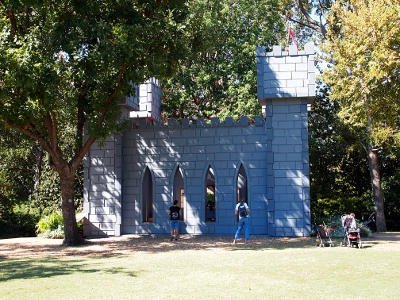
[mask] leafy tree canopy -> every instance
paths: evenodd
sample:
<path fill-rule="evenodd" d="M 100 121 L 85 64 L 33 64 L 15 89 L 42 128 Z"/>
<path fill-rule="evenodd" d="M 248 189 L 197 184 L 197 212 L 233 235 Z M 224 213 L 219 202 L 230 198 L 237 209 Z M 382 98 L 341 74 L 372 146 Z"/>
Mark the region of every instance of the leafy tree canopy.
<path fill-rule="evenodd" d="M 328 17 L 328 37 L 323 46 L 324 53 L 329 53 L 328 60 L 331 64 L 329 69 L 324 72 L 324 80 L 332 89 L 331 97 L 340 101 L 342 110 L 340 114 L 346 122 L 360 128 L 368 128 L 369 138 L 375 145 L 379 145 L 391 138 L 399 139 L 398 132 L 398 114 L 400 102 L 400 78 L 399 74 L 400 58 L 399 44 L 400 38 L 400 2 L 396 0 L 379 0 L 375 1 L 353 0 L 351 1 L 336 1 Z"/>
<path fill-rule="evenodd" d="M 103 140 L 111 133 L 121 129 L 122 123 L 117 122 L 122 113 L 117 103 L 127 95 L 133 94 L 133 87 L 153 76 L 160 78 L 171 75 L 176 67 L 178 60 L 188 56 L 196 46 L 197 29 L 194 21 L 197 16 L 189 13 L 197 1 L 178 0 L 174 1 L 144 0 L 74 1 L 31 0 L 24 3 L 12 0 L 1 0 L 0 31 L 0 115 L 8 127 L 17 129 L 39 142 L 42 148 L 49 153 L 51 166 L 59 174 L 61 190 L 66 244 L 76 244 L 80 242 L 74 214 L 74 178 L 85 154 L 96 139 Z M 63 150 L 63 145 L 67 145 L 62 134 L 66 130 L 73 133 L 73 146 Z M 89 137 L 84 140 L 84 127 Z"/>
<path fill-rule="evenodd" d="M 175 76 L 163 83 L 163 110 L 165 117 L 181 119 L 185 117 L 190 119 L 218 117 L 222 120 L 229 116 L 237 119 L 241 116 L 246 115 L 253 117 L 261 114 L 261 109 L 258 103 L 256 91 L 256 85 L 257 79 L 255 54 L 256 46 L 264 46 L 268 48 L 285 38 L 282 21 L 279 11 L 278 1 L 274 0 L 261 1 L 255 0 L 241 0 L 237 1 L 226 0 L 217 2 L 204 1 L 199 8 L 203 13 L 201 25 L 203 37 L 202 42 L 203 50 L 189 60 L 182 59 L 179 69 Z"/>

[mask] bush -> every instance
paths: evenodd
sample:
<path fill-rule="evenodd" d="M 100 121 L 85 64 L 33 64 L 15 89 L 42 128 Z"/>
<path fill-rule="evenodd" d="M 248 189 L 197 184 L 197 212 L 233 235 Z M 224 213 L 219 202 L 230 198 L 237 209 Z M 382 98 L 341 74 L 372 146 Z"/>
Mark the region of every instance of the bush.
<path fill-rule="evenodd" d="M 43 233 L 40 236 L 44 238 L 53 239 L 63 239 L 64 237 L 64 233 L 63 229 L 59 228 L 58 228 L 54 230 L 47 230 Z"/>
<path fill-rule="evenodd" d="M 38 235 L 47 238 L 61 238 L 60 236 L 64 237 L 63 226 L 63 218 L 61 212 L 53 212 L 49 215 L 41 218 L 36 226 L 37 230 L 36 231 Z"/>
<path fill-rule="evenodd" d="M 36 236 L 35 226 L 39 219 L 39 214 L 37 210 L 33 209 L 26 205 L 23 204 L 19 205 L 15 205 L 12 210 L 2 215 L 2 217 L 0 220 L 0 238 L 5 238 L 28 237 L 28 236 L 32 237 Z"/>
<path fill-rule="evenodd" d="M 0 239 L 15 238 L 20 236 L 20 232 L 17 226 L 14 224 L 9 223 L 7 220 L 0 219 Z"/>
<path fill-rule="evenodd" d="M 369 216 L 372 211 L 374 211 L 374 202 L 373 202 L 371 193 L 372 192 L 368 191 L 360 196 L 346 196 L 334 198 L 323 198 L 317 200 L 312 203 L 312 219 L 317 221 L 318 225 L 319 224 L 331 218 L 331 216 L 337 216 L 346 212 L 353 212 L 357 217 L 364 216 Z"/>

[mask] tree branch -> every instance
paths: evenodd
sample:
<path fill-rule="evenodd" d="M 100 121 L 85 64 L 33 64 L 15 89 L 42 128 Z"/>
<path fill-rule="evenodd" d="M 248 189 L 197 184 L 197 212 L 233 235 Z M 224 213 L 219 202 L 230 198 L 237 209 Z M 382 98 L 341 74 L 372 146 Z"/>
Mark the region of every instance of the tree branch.
<path fill-rule="evenodd" d="M 296 0 L 296 2 L 300 10 L 307 20 L 316 27 L 317 27 L 323 36 L 326 37 L 326 29 L 322 22 L 319 22 L 313 19 L 305 9 L 301 0 Z M 308 25 L 304 24 L 304 26 L 311 27 L 309 28 L 316 29 Z"/>
<path fill-rule="evenodd" d="M 99 127 L 101 127 L 104 121 L 106 115 L 112 102 L 113 101 L 116 94 L 121 88 L 121 83 L 122 77 L 126 69 L 126 64 L 124 61 L 120 66 L 120 70 L 117 79 L 117 86 L 110 95 L 109 95 L 107 100 L 103 109 L 100 113 L 100 117 L 97 123 Z"/>
<path fill-rule="evenodd" d="M 13 33 L 17 32 L 17 28 L 18 30 L 16 19 L 13 11 L 7 11 L 7 15 L 9 18 L 11 23 L 12 29 L 12 33 L 15 34 Z"/>

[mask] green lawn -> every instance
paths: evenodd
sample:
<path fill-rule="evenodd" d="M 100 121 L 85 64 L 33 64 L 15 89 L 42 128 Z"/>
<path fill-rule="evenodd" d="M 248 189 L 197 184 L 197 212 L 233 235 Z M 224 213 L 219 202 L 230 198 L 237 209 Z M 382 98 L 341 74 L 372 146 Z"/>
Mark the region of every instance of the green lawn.
<path fill-rule="evenodd" d="M 397 243 L 377 244 L 364 243 L 364 249 L 359 249 L 334 246 L 322 248 L 302 243 L 275 245 L 271 247 L 246 247 L 240 246 L 212 249 L 147 252 L 141 251 L 126 255 L 99 257 L 82 257 L 0 259 L 0 299 L 54 299 L 230 299 L 400 299 L 400 248 Z"/>

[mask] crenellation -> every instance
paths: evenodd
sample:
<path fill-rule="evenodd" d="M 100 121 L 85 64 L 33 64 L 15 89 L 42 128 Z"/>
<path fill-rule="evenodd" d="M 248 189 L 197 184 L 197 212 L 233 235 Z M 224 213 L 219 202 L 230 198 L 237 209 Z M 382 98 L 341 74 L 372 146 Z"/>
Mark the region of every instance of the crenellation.
<path fill-rule="evenodd" d="M 291 45 L 287 51 L 275 45 L 272 52 L 266 52 L 264 48 L 257 48 L 257 92 L 264 116 L 257 116 L 251 122 L 248 116 L 243 116 L 237 121 L 230 116 L 223 121 L 216 117 L 206 120 L 202 118 L 193 121 L 187 118 L 181 120 L 169 119 L 166 124 L 160 120 L 161 90 L 158 80 L 152 79 L 137 89 L 138 109 L 129 113 L 133 125 L 121 136 L 112 135 L 106 141 L 106 146 L 102 148 L 93 146 L 85 162 L 84 205 L 88 220 L 85 224 L 85 232 L 94 235 L 116 235 L 133 233 L 144 234 L 168 234 L 167 211 L 176 189 L 184 190 L 185 205 L 184 210 L 185 217 L 181 227 L 182 233 L 197 234 L 232 233 L 237 229 L 232 214 L 237 195 L 238 168 L 243 164 L 248 182 L 248 198 L 252 213 L 252 234 L 264 234 L 272 236 L 304 236 L 310 234 L 309 193 L 309 177 L 307 103 L 315 96 L 314 46 L 307 44 L 301 52 Z M 210 224 L 205 221 L 205 174 L 210 165 L 215 178 L 217 221 Z M 144 222 L 142 214 L 143 204 L 144 172 L 147 168 L 150 172 L 152 190 L 153 220 Z M 183 177 L 174 183 L 178 163 Z"/>
<path fill-rule="evenodd" d="M 290 45 L 288 52 L 283 52 L 280 46 L 273 46 L 273 53 L 267 53 L 263 50 L 258 48 L 256 52 L 257 58 L 257 70 L 258 90 L 257 92 L 260 104 L 265 107 L 266 99 L 271 98 L 307 97 L 311 101 L 315 94 L 315 78 L 314 55 L 314 46 L 307 44 L 304 51 L 298 51 L 296 45 Z M 293 79 L 303 79 L 307 81 L 303 82 L 296 82 L 300 85 L 294 85 L 294 82 L 289 82 L 292 84 L 288 84 L 284 81 Z"/>
<path fill-rule="evenodd" d="M 190 124 L 190 120 L 187 118 L 183 118 L 182 121 L 182 128 L 189 128 Z"/>

